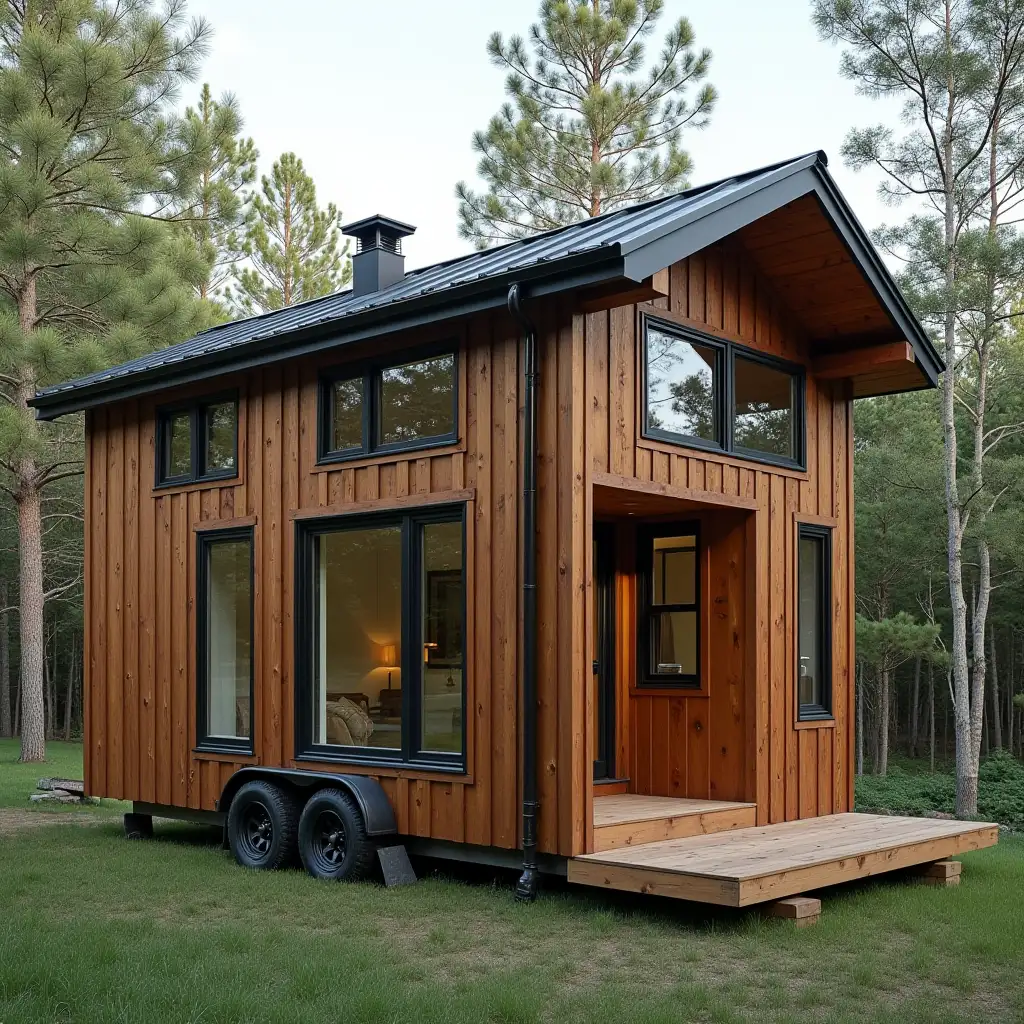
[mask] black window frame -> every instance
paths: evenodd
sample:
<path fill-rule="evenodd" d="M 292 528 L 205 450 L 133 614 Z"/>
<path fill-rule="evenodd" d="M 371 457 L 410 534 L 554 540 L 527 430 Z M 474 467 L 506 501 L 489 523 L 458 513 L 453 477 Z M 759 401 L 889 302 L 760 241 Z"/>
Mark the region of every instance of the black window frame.
<path fill-rule="evenodd" d="M 256 650 L 255 597 L 255 528 L 251 526 L 199 530 L 196 534 L 197 584 L 196 610 L 196 751 L 253 755 L 255 751 L 255 672 Z M 208 599 L 209 587 L 208 550 L 214 543 L 246 541 L 249 548 L 250 574 L 249 588 L 250 614 L 249 713 L 249 738 L 209 737 L 207 718 L 209 633 L 210 629 Z"/>
<path fill-rule="evenodd" d="M 236 479 L 240 474 L 238 437 L 239 425 L 239 395 L 236 389 L 159 407 L 156 412 L 155 463 L 155 488 L 169 488 L 210 481 Z M 207 422 L 205 413 L 209 407 L 229 403 L 234 406 L 234 438 L 231 468 L 207 470 L 205 464 L 206 460 Z M 173 476 L 165 475 L 165 469 L 168 463 L 168 446 L 170 442 L 169 425 L 171 418 L 185 412 L 189 415 L 190 445 L 190 473 Z"/>
<path fill-rule="evenodd" d="M 460 348 L 454 340 L 444 342 L 383 357 L 376 357 L 330 368 L 320 373 L 318 391 L 317 438 L 318 464 L 331 464 L 400 452 L 439 447 L 457 443 L 459 439 Z M 419 361 L 445 356 L 452 356 L 452 431 L 421 438 L 384 443 L 380 442 L 382 376 L 385 371 Z M 360 447 L 333 449 L 334 383 L 345 380 L 357 380 L 362 379 L 362 438 Z"/>
<path fill-rule="evenodd" d="M 295 747 L 297 760 L 420 769 L 465 774 L 467 770 L 468 717 L 467 698 L 467 599 L 469 564 L 467 541 L 467 504 L 463 502 L 424 505 L 385 511 L 310 517 L 296 520 L 295 547 L 296 614 L 295 619 L 296 684 Z M 400 661 L 402 697 L 401 745 L 399 749 L 347 746 L 313 742 L 314 654 L 318 640 L 316 538 L 342 530 L 369 529 L 401 525 L 401 562 L 402 592 Z M 423 748 L 422 726 L 423 658 L 417 634 L 422 622 L 421 576 L 423 551 L 422 526 L 455 522 L 461 524 L 463 561 L 462 604 L 461 721 L 462 749 L 458 752 L 429 751 Z"/>
<path fill-rule="evenodd" d="M 702 690 L 702 638 L 704 614 L 702 608 L 702 553 L 700 522 L 687 520 L 655 524 L 637 528 L 637 617 L 637 688 L 677 689 Z M 655 605 L 652 598 L 654 541 L 659 537 L 693 535 L 695 539 L 695 590 L 693 603 L 664 605 Z M 655 609 L 662 610 L 692 611 L 696 613 L 696 674 L 658 674 L 651 670 L 652 660 L 654 621 L 652 613 Z"/>
<path fill-rule="evenodd" d="M 806 471 L 806 369 L 800 364 L 766 354 L 742 344 L 715 336 L 648 314 L 641 314 L 641 334 L 643 342 L 641 366 L 642 408 L 641 435 L 645 438 L 731 456 L 739 459 Z M 715 379 L 715 410 L 716 426 L 720 442 L 650 426 L 648 411 L 648 332 L 651 327 L 685 342 L 713 349 L 716 353 L 715 365 L 712 369 Z M 738 446 L 735 442 L 735 361 L 738 356 L 790 375 L 795 381 L 795 397 L 793 439 L 797 457 L 793 459 Z"/>
<path fill-rule="evenodd" d="M 834 720 L 833 697 L 833 588 L 832 583 L 833 561 L 833 540 L 834 528 L 819 524 L 797 521 L 795 603 L 796 626 L 795 673 L 794 686 L 796 690 L 797 720 L 801 722 L 830 721 Z M 800 702 L 799 690 L 800 668 L 800 614 L 801 604 L 800 583 L 801 579 L 800 566 L 801 540 L 809 538 L 822 542 L 822 554 L 819 584 L 821 591 L 821 605 L 819 611 L 820 651 L 822 676 L 821 681 L 821 703 L 804 704 Z"/>

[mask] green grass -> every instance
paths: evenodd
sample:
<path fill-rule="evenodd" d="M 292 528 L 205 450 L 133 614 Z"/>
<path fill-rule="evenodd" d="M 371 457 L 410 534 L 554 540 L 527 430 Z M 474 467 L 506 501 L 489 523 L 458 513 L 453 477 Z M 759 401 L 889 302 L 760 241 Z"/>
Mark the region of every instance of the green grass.
<path fill-rule="evenodd" d="M 158 822 L 155 841 L 128 843 L 108 815 L 87 826 L 83 823 L 47 824 L 0 836 L 0 1024 L 138 1022 L 367 1022 L 530 1022 L 823 1021 L 974 1022 L 1024 1020 L 1024 993 L 1019 976 L 1024 940 L 1015 894 L 1024 891 L 1024 840 L 1010 836 L 996 848 L 964 857 L 965 879 L 957 889 L 935 889 L 893 877 L 827 893 L 820 925 L 807 930 L 747 913 L 548 884 L 536 905 L 514 903 L 510 877 L 430 875 L 413 887 L 388 890 L 374 884 L 328 885 L 294 871 L 263 874 L 241 870 L 221 848 L 214 830 Z M 0 795 L 14 800 L 13 766 L 6 754 L 0 762 Z"/>
<path fill-rule="evenodd" d="M 19 763 L 20 743 L 18 739 L 0 739 L 0 808 L 12 808 L 45 812 L 81 812 L 90 811 L 121 812 L 128 806 L 116 801 L 103 800 L 100 805 L 88 808 L 52 803 L 31 803 L 28 796 L 35 792 L 38 779 L 45 777 L 57 777 L 75 779 L 83 779 L 82 743 L 50 741 L 46 744 L 47 760 L 43 763 Z M 6 1024 L 1 1017 L 0 1024 Z"/>

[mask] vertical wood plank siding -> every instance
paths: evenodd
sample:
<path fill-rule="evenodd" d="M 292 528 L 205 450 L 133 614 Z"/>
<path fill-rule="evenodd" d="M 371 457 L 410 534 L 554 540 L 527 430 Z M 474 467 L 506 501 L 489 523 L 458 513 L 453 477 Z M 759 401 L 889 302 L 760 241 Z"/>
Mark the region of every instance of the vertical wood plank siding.
<path fill-rule="evenodd" d="M 586 472 L 617 475 L 704 491 L 707 502 L 730 497 L 756 498 L 757 511 L 745 516 L 728 509 L 710 515 L 680 514 L 680 519 L 701 518 L 710 560 L 703 579 L 710 643 L 702 662 L 709 682 L 706 695 L 636 689 L 635 610 L 635 554 L 628 544 L 630 529 L 620 528 L 617 599 L 619 625 L 616 641 L 628 636 L 616 658 L 622 718 L 616 762 L 636 793 L 757 801 L 759 822 L 773 822 L 849 810 L 853 802 L 850 775 L 853 558 L 852 554 L 851 405 L 843 384 L 807 379 L 806 472 L 789 471 L 646 440 L 642 433 L 641 350 L 635 306 L 585 316 Z M 808 365 L 809 345 L 740 245 L 725 241 L 670 267 L 668 299 L 656 303 L 677 318 L 766 353 Z M 833 566 L 833 724 L 796 727 L 796 520 L 802 515 L 835 519 Z M 752 621 L 744 621 L 745 609 L 753 609 Z"/>
<path fill-rule="evenodd" d="M 477 314 L 441 337 L 460 337 L 460 443 L 455 447 L 316 467 L 317 374 L 343 357 L 330 354 L 158 396 L 160 402 L 237 386 L 239 393 L 239 477 L 226 483 L 154 490 L 154 399 L 97 408 L 87 418 L 86 669 L 86 779 L 89 793 L 211 810 L 227 777 L 242 764 L 294 765 L 294 556 L 294 515 L 472 491 L 467 534 L 467 772 L 462 776 L 356 766 L 332 767 L 376 776 L 389 796 L 402 833 L 483 845 L 517 848 L 520 830 L 520 627 L 522 359 L 520 333 L 507 314 Z M 568 296 L 532 304 L 540 335 L 538 596 L 540 849 L 565 856 L 585 852 L 593 840 L 590 734 L 592 473 L 610 473 L 756 501 L 754 513 L 705 517 L 710 553 L 703 566 L 709 604 L 707 696 L 635 691 L 635 637 L 621 636 L 616 644 L 616 682 L 619 695 L 617 754 L 637 792 L 756 799 L 763 822 L 849 809 L 851 616 L 846 601 L 852 592 L 850 406 L 843 390 L 808 380 L 808 473 L 786 472 L 642 440 L 636 306 L 581 315 Z M 255 520 L 254 758 L 195 753 L 196 526 Z M 767 352 L 806 362 L 806 346 L 742 252 L 720 245 L 670 268 L 670 295 L 659 306 Z M 836 729 L 794 728 L 795 513 L 835 517 L 834 697 Z M 616 595 L 621 622 L 635 602 L 634 554 L 627 531 L 621 530 Z M 425 335 L 407 335 L 374 347 L 413 345 Z"/>

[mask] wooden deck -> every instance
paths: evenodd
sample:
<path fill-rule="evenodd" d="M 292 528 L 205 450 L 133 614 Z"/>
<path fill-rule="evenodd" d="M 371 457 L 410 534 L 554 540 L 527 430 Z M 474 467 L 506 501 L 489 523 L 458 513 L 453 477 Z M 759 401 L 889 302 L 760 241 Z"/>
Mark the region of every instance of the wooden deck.
<path fill-rule="evenodd" d="M 756 819 L 756 804 L 723 801 L 623 794 L 594 799 L 594 823 L 595 851 L 599 852 L 668 840 L 697 836 L 753 826 Z"/>
<path fill-rule="evenodd" d="M 737 907 L 770 901 L 877 874 L 925 864 L 996 844 L 999 826 L 985 823 L 847 813 L 758 827 L 745 827 L 606 850 L 572 859 L 567 866 L 569 882 Z M 599 810 L 604 799 L 595 802 L 595 827 Z"/>

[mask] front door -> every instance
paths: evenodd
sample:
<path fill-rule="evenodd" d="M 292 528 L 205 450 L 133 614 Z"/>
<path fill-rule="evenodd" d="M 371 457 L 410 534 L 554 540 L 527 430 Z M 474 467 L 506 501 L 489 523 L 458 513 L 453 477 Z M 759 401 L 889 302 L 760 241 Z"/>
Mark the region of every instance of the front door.
<path fill-rule="evenodd" d="M 594 658 L 592 673 L 592 688 L 593 727 L 595 738 L 594 780 L 614 778 L 615 713 L 614 630 L 614 572 L 615 562 L 614 527 L 610 524 L 595 523 L 593 537 L 594 602 L 593 611 Z"/>

